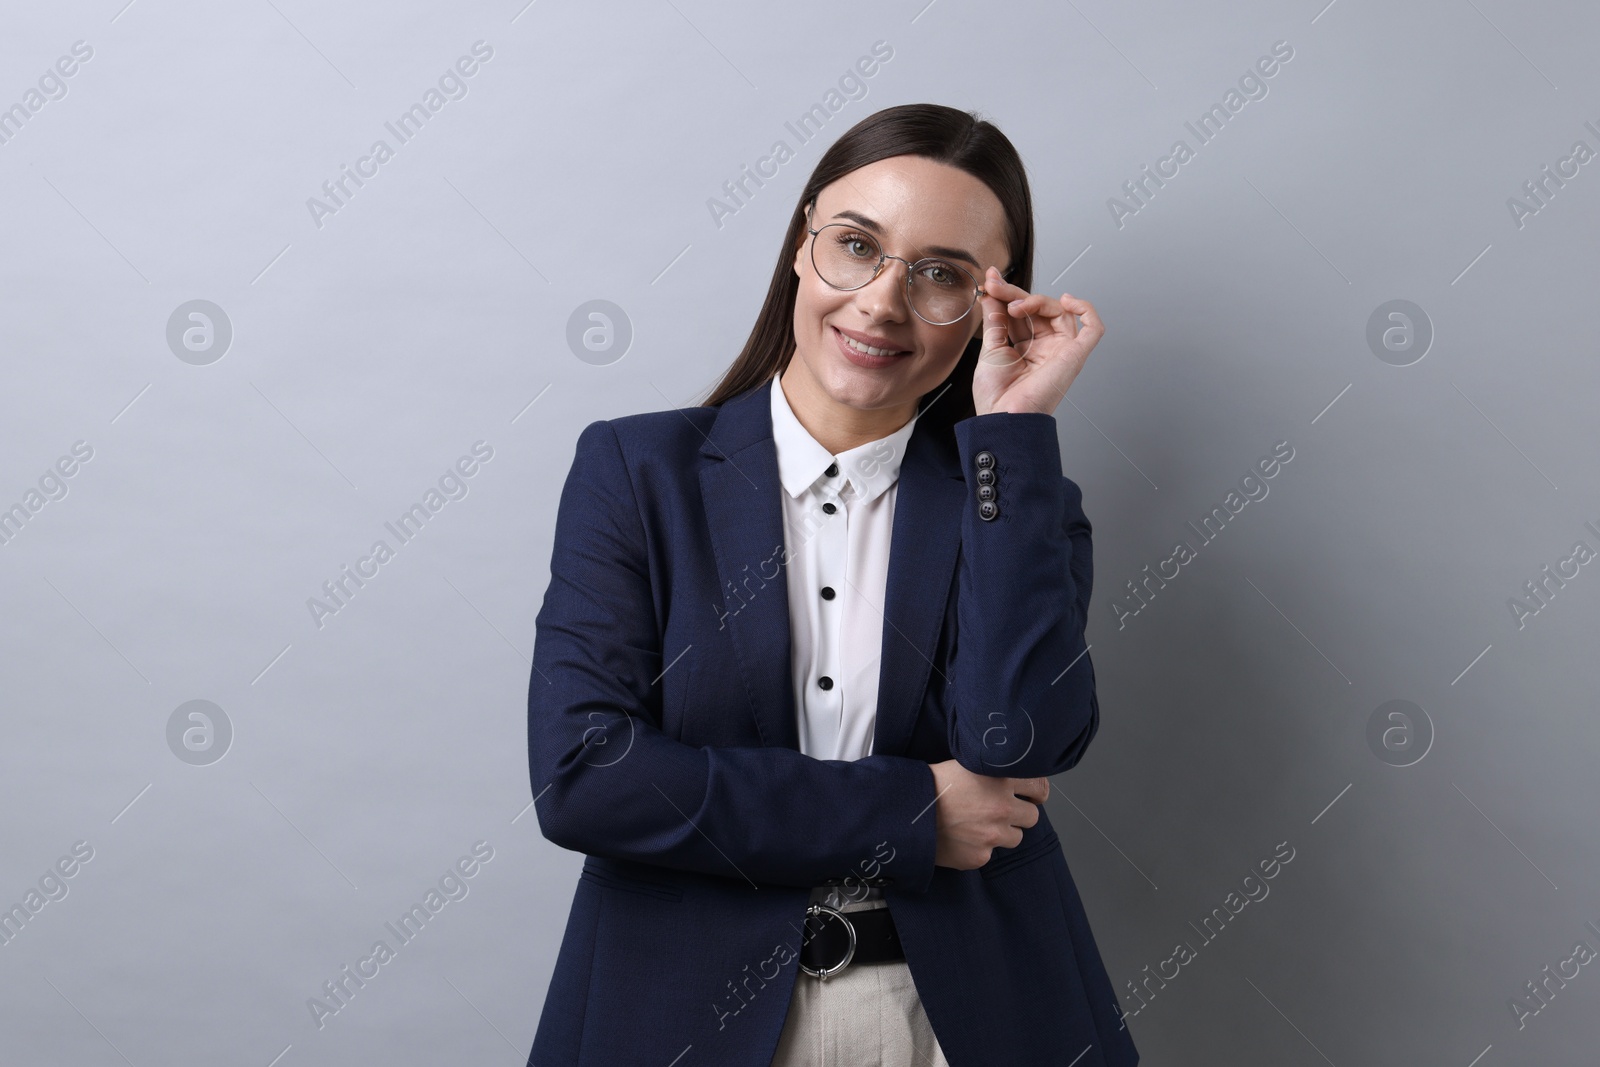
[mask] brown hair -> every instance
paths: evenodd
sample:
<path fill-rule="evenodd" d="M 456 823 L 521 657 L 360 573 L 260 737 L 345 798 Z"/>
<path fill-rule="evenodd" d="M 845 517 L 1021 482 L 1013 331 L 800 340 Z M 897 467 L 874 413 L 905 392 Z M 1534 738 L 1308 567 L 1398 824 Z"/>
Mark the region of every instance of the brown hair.
<path fill-rule="evenodd" d="M 971 112 L 936 104 L 906 104 L 883 109 L 859 121 L 826 150 L 800 194 L 779 254 L 766 297 L 743 348 L 703 404 L 715 407 L 765 382 L 787 366 L 795 348 L 793 318 L 799 279 L 792 268 L 794 253 L 806 223 L 805 209 L 826 186 L 864 165 L 899 155 L 916 155 L 954 166 L 976 177 L 993 191 L 1003 207 L 1007 223 L 1007 242 L 1013 258 L 1005 279 L 1031 292 L 1034 233 L 1030 191 L 1024 166 L 1013 144 L 997 127 Z M 927 395 L 937 398 L 937 421 L 948 426 L 975 414 L 971 381 L 982 339 L 981 333 L 970 341 L 948 378 Z M 971 313 L 982 314 L 981 302 Z"/>

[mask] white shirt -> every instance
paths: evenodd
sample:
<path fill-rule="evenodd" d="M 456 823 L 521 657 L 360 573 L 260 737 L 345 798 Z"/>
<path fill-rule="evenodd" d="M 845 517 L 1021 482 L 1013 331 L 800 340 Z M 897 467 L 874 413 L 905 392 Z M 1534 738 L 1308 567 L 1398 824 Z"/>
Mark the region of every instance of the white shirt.
<path fill-rule="evenodd" d="M 884 604 L 899 469 L 918 416 L 892 434 L 833 456 L 811 436 L 794 414 L 777 375 L 770 390 L 773 434 L 782 489 L 793 682 L 801 752 L 819 759 L 854 760 L 871 754 L 878 696 Z M 825 900 L 838 907 L 851 901 L 881 898 L 882 890 L 851 884 L 845 894 L 828 894 L 822 886 L 813 889 L 812 900 Z M 864 879 L 868 872 L 851 872 Z"/>

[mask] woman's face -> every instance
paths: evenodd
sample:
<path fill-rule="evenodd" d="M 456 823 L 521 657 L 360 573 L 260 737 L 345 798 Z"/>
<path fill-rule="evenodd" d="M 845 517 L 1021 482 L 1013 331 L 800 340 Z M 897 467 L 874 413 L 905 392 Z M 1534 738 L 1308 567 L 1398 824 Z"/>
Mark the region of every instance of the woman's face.
<path fill-rule="evenodd" d="M 879 275 L 861 288 L 844 292 L 831 287 L 816 274 L 811 255 L 812 238 L 804 232 L 793 261 L 799 280 L 794 317 L 796 349 L 789 371 L 805 371 L 805 391 L 823 394 L 836 403 L 862 410 L 910 408 L 951 373 L 969 340 L 982 330 L 982 302 L 953 324 L 933 325 L 914 314 L 907 299 L 905 264 L 888 259 Z M 855 170 L 820 190 L 810 214 L 811 229 L 841 221 L 875 240 L 883 252 L 914 262 L 940 248 L 940 256 L 965 268 L 980 287 L 991 264 L 1003 273 L 1012 267 L 1005 236 L 1005 214 L 999 199 L 983 182 L 960 169 L 919 156 L 902 155 L 881 160 Z M 904 353 L 885 366 L 864 366 L 845 352 L 847 334 L 878 348 Z"/>

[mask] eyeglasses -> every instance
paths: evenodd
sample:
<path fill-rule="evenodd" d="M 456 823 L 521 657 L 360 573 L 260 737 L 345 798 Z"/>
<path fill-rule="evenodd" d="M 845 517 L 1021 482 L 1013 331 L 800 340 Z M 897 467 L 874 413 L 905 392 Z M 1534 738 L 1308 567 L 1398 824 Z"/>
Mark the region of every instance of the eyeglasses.
<path fill-rule="evenodd" d="M 968 270 L 945 259 L 924 258 L 912 263 L 902 258 L 884 253 L 876 240 L 850 223 L 831 223 L 806 232 L 813 237 L 811 256 L 814 268 L 821 279 L 835 289 L 849 291 L 861 288 L 876 278 L 888 260 L 894 259 L 907 265 L 906 283 L 909 304 L 918 317 L 932 325 L 947 325 L 962 319 L 985 293 Z"/>

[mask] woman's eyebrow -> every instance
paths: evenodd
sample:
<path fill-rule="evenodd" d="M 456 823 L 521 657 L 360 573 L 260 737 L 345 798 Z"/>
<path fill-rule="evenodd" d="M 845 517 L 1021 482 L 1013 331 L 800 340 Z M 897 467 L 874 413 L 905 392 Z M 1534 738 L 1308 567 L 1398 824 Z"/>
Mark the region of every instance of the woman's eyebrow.
<path fill-rule="evenodd" d="M 942 246 L 929 246 L 924 251 L 929 255 L 965 260 L 976 268 L 983 269 L 974 256 L 964 250 Z M 852 210 L 837 212 L 833 219 L 844 218 L 855 222 L 862 227 L 876 232 L 881 235 L 886 235 L 886 230 L 870 218 Z"/>

